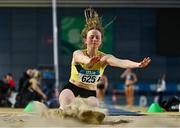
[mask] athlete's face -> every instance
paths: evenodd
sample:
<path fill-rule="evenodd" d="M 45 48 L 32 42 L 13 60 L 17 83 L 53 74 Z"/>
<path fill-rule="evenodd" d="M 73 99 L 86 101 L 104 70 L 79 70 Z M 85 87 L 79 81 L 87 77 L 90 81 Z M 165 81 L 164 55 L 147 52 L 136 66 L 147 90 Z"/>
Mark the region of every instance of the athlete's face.
<path fill-rule="evenodd" d="M 86 46 L 87 44 L 87 48 L 93 48 L 98 49 L 102 42 L 102 35 L 100 31 L 96 29 L 93 29 L 89 31 L 88 30 L 87 35 L 85 41 Z"/>

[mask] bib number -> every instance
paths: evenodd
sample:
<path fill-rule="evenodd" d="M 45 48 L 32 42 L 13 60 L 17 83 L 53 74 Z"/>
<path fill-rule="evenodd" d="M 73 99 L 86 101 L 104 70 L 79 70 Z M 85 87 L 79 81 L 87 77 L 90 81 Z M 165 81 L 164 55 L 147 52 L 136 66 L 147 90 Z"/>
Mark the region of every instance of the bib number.
<path fill-rule="evenodd" d="M 79 81 L 86 84 L 92 84 L 98 81 L 99 75 L 99 71 L 86 71 L 82 70 L 84 71 L 80 71 L 79 76 Z"/>
<path fill-rule="evenodd" d="M 95 83 L 96 81 L 96 76 L 83 75 L 82 78 L 82 82 L 89 83 Z"/>

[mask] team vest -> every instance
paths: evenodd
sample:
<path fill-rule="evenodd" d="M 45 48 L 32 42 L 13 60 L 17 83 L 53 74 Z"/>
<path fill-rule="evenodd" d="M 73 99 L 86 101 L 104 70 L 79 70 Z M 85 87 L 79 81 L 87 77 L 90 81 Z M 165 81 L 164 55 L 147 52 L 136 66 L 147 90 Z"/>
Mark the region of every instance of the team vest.
<path fill-rule="evenodd" d="M 95 86 L 102 75 L 106 66 L 102 66 L 101 62 L 96 63 L 90 68 L 86 66 L 88 65 L 82 64 L 74 64 L 72 61 L 71 68 L 71 74 L 70 79 L 76 81 L 77 81 L 84 84 L 92 84 L 90 85 L 95 84 Z M 99 51 L 98 50 L 97 56 L 101 56 L 105 53 L 103 53 Z M 87 51 L 88 50 L 82 50 L 85 55 Z"/>

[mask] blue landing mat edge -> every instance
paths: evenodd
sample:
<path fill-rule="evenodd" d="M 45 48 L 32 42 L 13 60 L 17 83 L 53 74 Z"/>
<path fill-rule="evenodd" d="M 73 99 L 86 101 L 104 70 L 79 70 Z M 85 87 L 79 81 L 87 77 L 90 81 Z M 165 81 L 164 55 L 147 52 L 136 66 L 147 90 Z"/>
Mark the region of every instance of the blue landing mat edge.
<path fill-rule="evenodd" d="M 137 112 L 132 112 L 127 110 L 119 109 L 116 108 L 111 106 L 106 106 L 106 107 L 108 110 L 108 115 L 111 116 L 122 116 L 120 115 L 129 116 L 140 116 L 145 115 Z"/>

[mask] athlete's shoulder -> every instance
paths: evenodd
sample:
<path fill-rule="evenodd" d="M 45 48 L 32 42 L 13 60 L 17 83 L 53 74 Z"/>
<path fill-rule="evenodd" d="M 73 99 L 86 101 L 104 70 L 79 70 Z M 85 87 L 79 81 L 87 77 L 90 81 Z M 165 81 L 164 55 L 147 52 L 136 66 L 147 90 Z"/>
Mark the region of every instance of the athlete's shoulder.
<path fill-rule="evenodd" d="M 103 56 L 104 56 L 106 55 L 107 54 L 101 51 L 98 51 L 98 55 Z"/>
<path fill-rule="evenodd" d="M 82 49 L 78 49 L 73 52 L 73 53 L 80 52 L 82 52 Z"/>
<path fill-rule="evenodd" d="M 84 50 L 80 49 L 76 50 L 73 52 L 73 55 L 81 54 L 84 53 Z"/>

